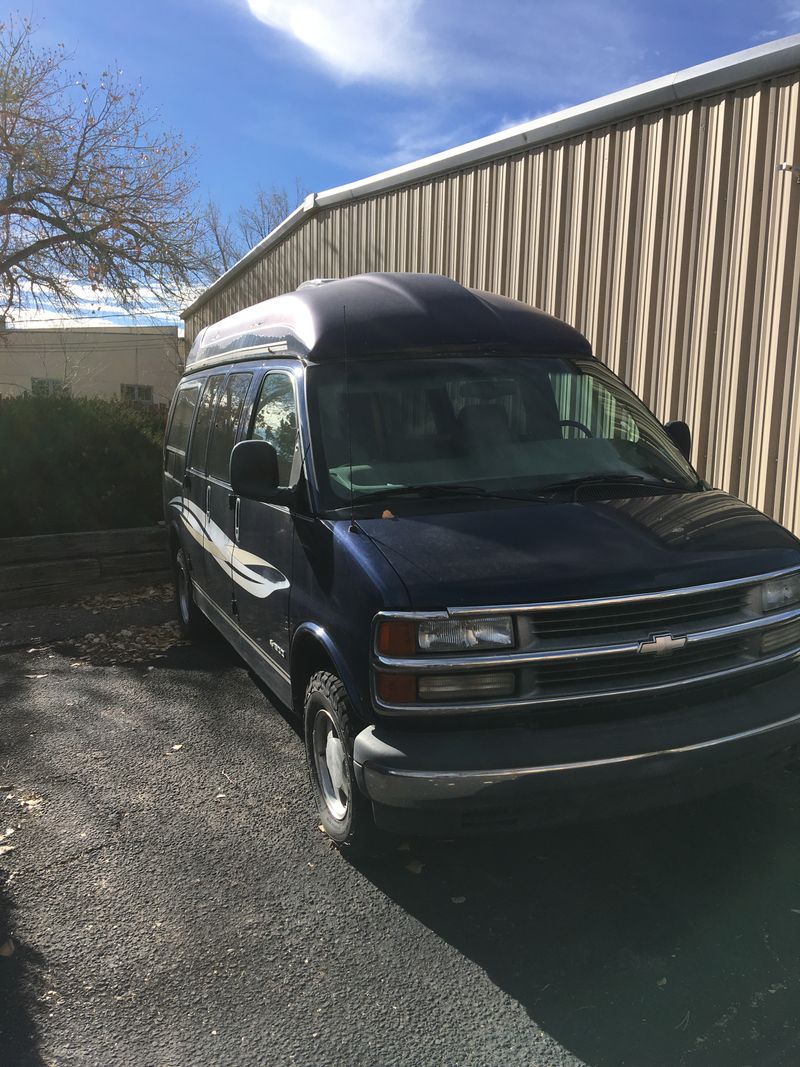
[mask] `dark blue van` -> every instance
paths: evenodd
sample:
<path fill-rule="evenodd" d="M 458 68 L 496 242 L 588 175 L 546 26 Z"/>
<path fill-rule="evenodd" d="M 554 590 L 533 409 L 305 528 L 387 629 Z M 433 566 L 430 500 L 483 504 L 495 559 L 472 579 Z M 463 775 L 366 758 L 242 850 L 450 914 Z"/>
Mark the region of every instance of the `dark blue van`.
<path fill-rule="evenodd" d="M 763 514 L 701 480 L 689 462 L 691 438 L 685 423 L 662 425 L 566 324 L 519 303 L 426 274 L 370 274 L 312 283 L 208 326 L 196 338 L 171 409 L 165 448 L 165 502 L 181 625 L 193 637 L 211 620 L 276 695 L 302 718 L 312 786 L 323 827 L 337 843 L 356 842 L 378 827 L 446 833 L 505 828 L 697 795 L 788 761 L 800 736 L 800 541 Z"/>

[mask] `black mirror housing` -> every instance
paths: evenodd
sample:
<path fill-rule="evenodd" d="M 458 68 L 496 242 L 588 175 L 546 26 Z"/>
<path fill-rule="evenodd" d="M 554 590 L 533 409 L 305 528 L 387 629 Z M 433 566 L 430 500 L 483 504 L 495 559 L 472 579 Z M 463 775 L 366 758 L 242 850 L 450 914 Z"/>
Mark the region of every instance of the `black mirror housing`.
<path fill-rule="evenodd" d="M 665 428 L 670 438 L 687 461 L 691 461 L 692 437 L 691 430 L 686 422 L 679 420 L 675 420 L 666 424 Z"/>
<path fill-rule="evenodd" d="M 276 502 L 279 495 L 283 498 L 288 490 L 279 488 L 279 473 L 277 452 L 270 443 L 260 440 L 246 440 L 237 444 L 232 451 L 230 462 L 230 479 L 232 491 L 235 495 L 245 498 L 264 502 Z"/>

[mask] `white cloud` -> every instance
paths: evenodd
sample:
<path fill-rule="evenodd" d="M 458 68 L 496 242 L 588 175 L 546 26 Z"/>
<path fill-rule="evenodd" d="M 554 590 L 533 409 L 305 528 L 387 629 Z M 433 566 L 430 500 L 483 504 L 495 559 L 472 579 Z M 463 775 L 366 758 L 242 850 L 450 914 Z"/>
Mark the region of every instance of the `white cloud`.
<path fill-rule="evenodd" d="M 96 326 L 175 325 L 180 321 L 174 309 L 165 308 L 163 301 L 153 292 L 144 293 L 143 308 L 132 314 L 111 297 L 93 290 L 90 284 L 76 283 L 71 286 L 76 302 L 75 308 L 67 314 L 47 301 L 42 301 L 38 307 L 29 298 L 24 308 L 9 315 L 9 323 L 15 328 L 32 328 L 37 327 L 62 328 Z"/>
<path fill-rule="evenodd" d="M 373 80 L 411 84 L 430 83 L 436 80 L 436 66 L 432 49 L 418 17 L 420 0 L 247 0 L 251 11 L 263 23 L 288 35 L 307 48 L 342 79 L 350 81 Z"/>
<path fill-rule="evenodd" d="M 558 4 L 536 0 L 426 0 L 246 0 L 253 16 L 306 48 L 312 57 L 346 82 L 370 81 L 399 84 L 428 93 L 434 86 L 446 94 L 485 89 L 528 89 L 533 105 L 537 93 L 545 92 L 575 100 L 595 94 L 597 84 L 617 89 L 647 75 L 642 41 L 646 36 L 647 16 L 633 0 L 559 0 Z"/>
<path fill-rule="evenodd" d="M 443 151 L 481 136 L 484 130 L 468 122 L 443 124 L 434 110 L 423 114 L 405 114 L 398 120 L 393 120 L 390 127 L 392 147 L 388 152 L 370 159 L 368 165 L 374 168 L 386 169 L 401 165 Z"/>
<path fill-rule="evenodd" d="M 758 42 L 771 40 L 797 33 L 800 29 L 800 9 L 794 1 L 788 5 L 783 3 L 775 16 L 778 24 L 762 30 L 755 34 L 753 39 Z"/>
<path fill-rule="evenodd" d="M 394 100 L 385 93 L 361 104 L 357 123 L 345 142 L 321 134 L 315 141 L 315 151 L 353 173 L 374 171 L 399 165 L 665 73 L 658 51 L 644 44 L 653 38 L 651 13 L 636 0 L 457 0 L 247 0 L 251 14 L 296 46 L 300 59 L 324 68 L 341 81 L 400 89 Z"/>

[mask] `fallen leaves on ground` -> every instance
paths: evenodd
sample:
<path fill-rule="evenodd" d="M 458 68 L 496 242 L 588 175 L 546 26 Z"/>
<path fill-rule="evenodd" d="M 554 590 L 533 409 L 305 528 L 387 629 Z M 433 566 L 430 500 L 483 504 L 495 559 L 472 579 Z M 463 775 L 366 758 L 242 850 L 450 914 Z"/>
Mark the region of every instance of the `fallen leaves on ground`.
<path fill-rule="evenodd" d="M 424 867 L 424 863 L 417 860 L 413 860 L 405 865 L 405 869 L 414 874 L 420 874 Z"/>
<path fill-rule="evenodd" d="M 169 622 L 150 626 L 132 626 L 110 633 L 90 633 L 62 644 L 70 649 L 74 657 L 73 667 L 94 665 L 141 664 L 156 658 L 163 658 L 170 648 L 189 644 L 182 636 L 177 622 Z"/>
<path fill-rule="evenodd" d="M 16 850 L 17 846 L 13 844 L 8 843 L 8 839 L 17 832 L 15 827 L 7 827 L 5 831 L 0 833 L 0 856 L 8 854 Z"/>
<path fill-rule="evenodd" d="M 157 603 L 167 603 L 171 601 L 174 595 L 173 585 L 169 581 L 119 592 L 101 592 L 77 601 L 76 606 L 97 613 L 104 611 L 121 609 L 148 602 Z"/>
<path fill-rule="evenodd" d="M 0 957 L 9 957 L 15 953 L 15 947 L 13 941 L 9 939 L 0 944 Z"/>

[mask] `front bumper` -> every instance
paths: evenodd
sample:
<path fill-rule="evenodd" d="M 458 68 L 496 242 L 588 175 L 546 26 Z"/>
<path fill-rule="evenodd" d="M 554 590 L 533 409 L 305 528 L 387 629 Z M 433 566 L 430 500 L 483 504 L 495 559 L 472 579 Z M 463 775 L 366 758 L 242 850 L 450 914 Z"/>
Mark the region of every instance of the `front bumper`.
<path fill-rule="evenodd" d="M 557 821 L 682 800 L 757 776 L 771 762 L 787 762 L 787 751 L 800 743 L 800 666 L 738 693 L 694 692 L 692 700 L 666 709 L 643 700 L 642 713 L 588 725 L 546 729 L 534 726 L 414 731 L 372 724 L 356 736 L 354 750 L 356 778 L 361 789 L 372 802 L 378 823 L 388 828 L 446 832 Z"/>

